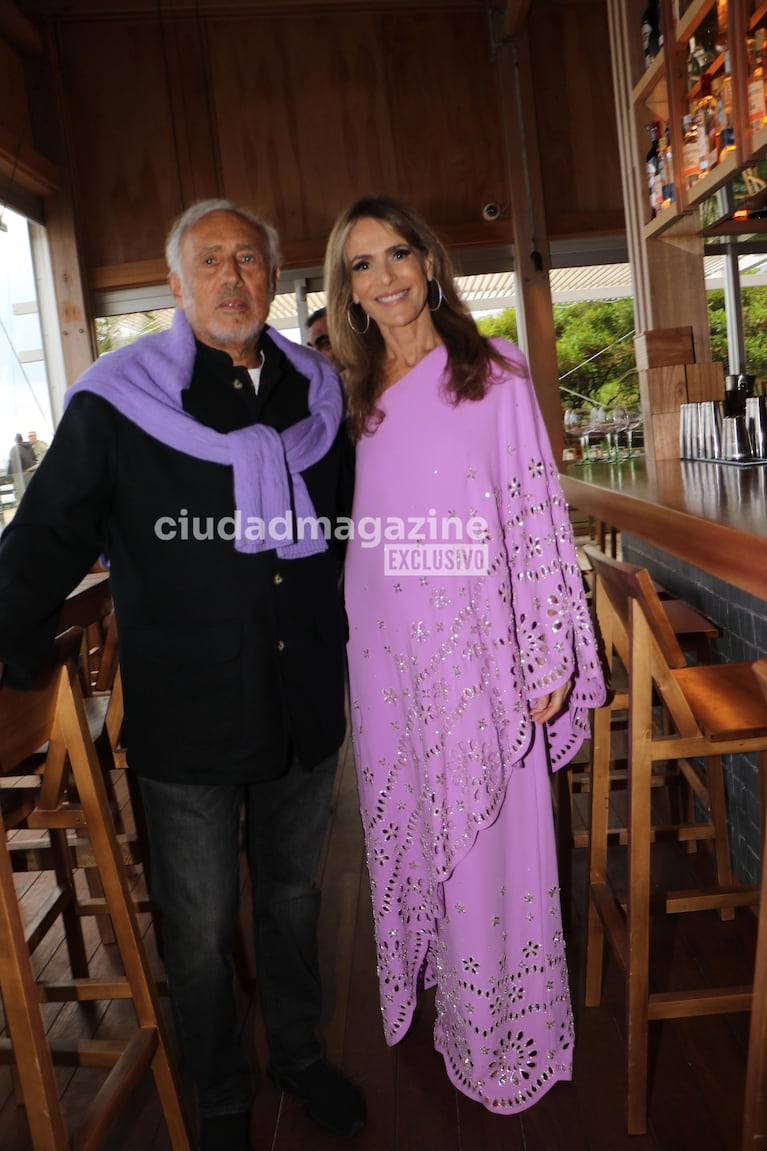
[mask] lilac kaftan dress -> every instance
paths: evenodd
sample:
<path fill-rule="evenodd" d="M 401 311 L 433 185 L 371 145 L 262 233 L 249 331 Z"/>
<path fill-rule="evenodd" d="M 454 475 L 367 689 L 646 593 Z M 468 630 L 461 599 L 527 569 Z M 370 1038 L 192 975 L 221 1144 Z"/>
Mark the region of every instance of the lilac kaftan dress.
<path fill-rule="evenodd" d="M 493 341 L 518 370 L 500 372 L 483 401 L 453 404 L 440 389 L 447 355 L 438 347 L 382 396 L 383 423 L 358 444 L 353 539 L 347 557 L 346 586 L 350 624 L 351 721 L 374 910 L 381 1003 L 387 1043 L 403 1038 L 411 1022 L 419 985 L 436 985 L 435 1043 L 457 1088 L 501 1114 L 531 1106 L 556 1080 L 572 1076 L 573 1030 L 561 920 L 548 769 L 568 762 L 588 732 L 588 709 L 603 702 L 604 688 L 564 500 L 524 358 L 512 344 Z M 432 541 L 455 543 L 455 521 L 467 527 L 472 516 L 475 546 L 480 516 L 487 522 L 488 575 L 443 570 L 423 574 L 424 561 L 440 566 Z M 568 711 L 543 730 L 530 722 L 528 703 L 575 676 Z M 453 530 L 442 531 L 443 516 L 453 519 Z"/>

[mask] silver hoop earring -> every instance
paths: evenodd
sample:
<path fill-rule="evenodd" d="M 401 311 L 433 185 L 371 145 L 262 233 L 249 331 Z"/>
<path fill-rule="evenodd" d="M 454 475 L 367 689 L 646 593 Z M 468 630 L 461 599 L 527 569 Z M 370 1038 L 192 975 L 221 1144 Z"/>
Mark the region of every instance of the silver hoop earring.
<path fill-rule="evenodd" d="M 444 297 L 440 282 L 435 278 L 429 282 L 429 287 L 427 297 L 431 292 L 431 284 L 433 283 L 437 285 L 438 297 L 436 304 L 432 307 L 431 303 L 429 303 L 429 309 L 432 313 L 438 311 L 443 301 Z"/>
<path fill-rule="evenodd" d="M 349 326 L 354 333 L 358 335 L 363 335 L 368 331 L 370 324 L 370 315 L 366 313 L 366 323 L 364 328 L 359 329 L 354 326 L 352 318 L 351 308 L 354 304 L 350 304 L 347 309 L 347 319 Z"/>

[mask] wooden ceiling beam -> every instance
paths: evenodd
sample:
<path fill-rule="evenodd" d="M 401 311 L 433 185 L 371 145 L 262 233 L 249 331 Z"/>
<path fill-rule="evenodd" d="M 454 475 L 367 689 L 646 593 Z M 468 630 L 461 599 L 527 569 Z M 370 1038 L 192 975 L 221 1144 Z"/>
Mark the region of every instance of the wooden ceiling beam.
<path fill-rule="evenodd" d="M 252 16 L 254 7 L 253 0 L 112 0 L 106 5 L 103 0 L 17 0 L 22 9 L 30 16 L 59 17 L 63 19 L 98 18 L 109 20 L 127 17 L 149 18 L 199 17 L 203 15 L 236 16 L 246 12 Z M 442 9 L 476 9 L 484 0 L 258 0 L 258 15 L 276 15 L 299 11 L 307 12 L 340 11 L 430 11 Z M 530 0 L 522 0 L 526 7 Z M 11 0 L 0 0 L 1 5 Z"/>

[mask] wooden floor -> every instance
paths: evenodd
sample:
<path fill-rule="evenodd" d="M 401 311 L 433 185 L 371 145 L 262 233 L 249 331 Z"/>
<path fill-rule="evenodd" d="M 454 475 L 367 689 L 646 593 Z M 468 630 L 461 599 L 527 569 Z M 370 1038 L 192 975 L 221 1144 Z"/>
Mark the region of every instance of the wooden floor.
<path fill-rule="evenodd" d="M 622 988 L 614 963 L 607 962 L 604 1003 L 600 1008 L 583 1008 L 584 936 L 584 850 L 572 851 L 573 896 L 570 902 L 568 944 L 577 1039 L 573 1082 L 557 1085 L 534 1107 L 517 1118 L 498 1117 L 454 1090 L 432 1045 L 432 1004 L 427 998 L 409 1036 L 392 1050 L 384 1044 L 380 1022 L 368 891 L 351 755 L 347 747 L 339 769 L 333 817 L 323 863 L 322 957 L 326 987 L 326 1034 L 328 1058 L 358 1080 L 367 1097 L 369 1120 L 364 1130 L 349 1140 L 336 1140 L 317 1130 L 306 1118 L 299 1103 L 260 1080 L 252 1118 L 255 1151 L 324 1151 L 344 1145 L 354 1151 L 627 1151 L 735 1151 L 739 1146 L 748 1018 L 745 1014 L 652 1025 L 652 1081 L 648 1135 L 625 1135 Z M 711 912 L 666 922 L 653 968 L 667 980 L 748 982 L 754 934 L 752 917 L 746 911 L 732 924 L 721 924 Z M 149 1081 L 139 1087 L 134 1108 L 111 1135 L 108 1147 L 147 1151 L 167 1151 L 169 1144 Z M 27 1151 L 31 1147 L 23 1111 L 15 1102 L 8 1068 L 0 1070 L 0 1151 Z M 241 993 L 245 1027 L 255 1066 L 265 1066 L 265 1050 L 256 989 Z M 62 1072 L 61 1086 L 67 1111 L 74 1116 L 86 1102 L 98 1071 Z M 90 1026 L 94 1007 L 50 1005 L 49 1027 L 53 1033 L 72 1033 Z M 126 1027 L 126 1004 L 112 1004 L 98 1019 L 101 1035 L 119 1034 Z M 701 861 L 673 850 L 664 864 L 680 882 Z M 113 948 L 101 945 L 94 929 L 90 936 L 96 967 L 114 968 Z M 51 944 L 35 956 L 51 977 L 64 958 Z M 40 875 L 18 877 L 25 904 L 33 905 Z M 151 928 L 146 918 L 148 948 L 152 950 Z"/>

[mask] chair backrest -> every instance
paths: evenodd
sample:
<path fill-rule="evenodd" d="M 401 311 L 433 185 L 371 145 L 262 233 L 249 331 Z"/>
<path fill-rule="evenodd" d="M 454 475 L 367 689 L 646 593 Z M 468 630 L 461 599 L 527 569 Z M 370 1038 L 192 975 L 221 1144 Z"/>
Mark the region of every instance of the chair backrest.
<path fill-rule="evenodd" d="M 14 1062 L 18 1074 L 33 1146 L 48 1151 L 101 1147 L 119 1110 L 130 1105 L 136 1083 L 151 1067 L 173 1148 L 190 1151 L 191 1145 L 155 986 L 144 949 L 97 752 L 89 730 L 77 665 L 82 632 L 74 629 L 58 638 L 51 658 L 31 691 L 0 690 L 0 772 L 16 776 L 28 755 L 48 745 L 34 799 L 23 817 L 28 829 L 47 831 L 56 879 L 46 903 L 35 905 L 35 921 L 25 922 L 19 902 L 4 812 L 0 813 L 0 994 L 8 1036 L 0 1046 L 0 1063 Z M 104 979 L 89 971 L 81 915 L 95 912 L 78 898 L 71 862 L 71 832 L 88 837 L 106 912 L 110 917 L 125 976 Z M 128 1041 L 77 1034 L 75 1043 L 50 1043 L 40 1006 L 50 999 L 57 1001 L 131 999 L 138 1028 Z M 61 1103 L 53 1057 L 67 1064 L 111 1068 L 70 1133 Z M 49 983 L 33 969 L 32 953 L 58 918 L 63 920 L 72 977 Z"/>
<path fill-rule="evenodd" d="M 111 691 L 115 676 L 118 670 L 118 659 L 116 617 L 113 609 L 109 617 L 104 636 L 98 671 L 94 687 L 95 692 Z"/>
<path fill-rule="evenodd" d="M 630 631 L 630 604 L 632 599 L 638 601 L 641 606 L 653 635 L 668 666 L 672 668 L 684 668 L 687 662 L 649 573 L 645 568 L 613 559 L 591 545 L 585 545 L 584 551 L 595 573 L 600 579 L 612 606 L 628 632 Z"/>
<path fill-rule="evenodd" d="M 0 776 L 17 775 L 19 767 L 51 740 L 56 712 L 59 686 L 59 670 L 69 659 L 77 661 L 82 635 L 80 629 L 72 628 L 57 638 L 51 657 L 31 688 L 23 692 L 6 686 L 0 692 Z"/>
<path fill-rule="evenodd" d="M 681 737 L 695 737 L 699 725 L 673 671 L 687 668 L 687 663 L 648 571 L 613 559 L 588 544 L 584 549 L 594 569 L 599 585 L 609 600 L 613 615 L 618 619 L 621 637 L 613 637 L 613 642 L 630 675 L 632 708 L 639 725 L 651 728 L 652 690 L 654 686 L 674 729 Z"/>

